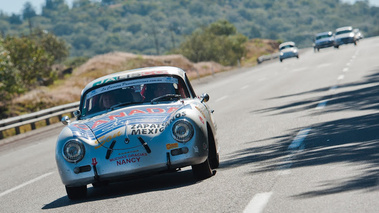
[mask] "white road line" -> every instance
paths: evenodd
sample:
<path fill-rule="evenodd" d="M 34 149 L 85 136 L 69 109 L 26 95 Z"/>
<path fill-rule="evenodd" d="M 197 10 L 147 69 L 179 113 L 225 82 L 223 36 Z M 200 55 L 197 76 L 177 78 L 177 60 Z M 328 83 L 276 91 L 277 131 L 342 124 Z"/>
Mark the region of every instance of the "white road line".
<path fill-rule="evenodd" d="M 266 78 L 264 77 L 257 80 L 260 82 L 266 80 Z"/>
<path fill-rule="evenodd" d="M 340 75 L 337 80 L 341 80 L 344 79 L 344 75 Z"/>
<path fill-rule="evenodd" d="M 346 65 L 346 66 L 350 66 L 351 64 L 349 61 Z"/>
<path fill-rule="evenodd" d="M 229 96 L 223 96 L 215 100 L 215 102 L 218 102 L 223 100 L 227 98 Z"/>
<path fill-rule="evenodd" d="M 329 100 L 324 100 L 320 101 L 316 108 L 317 109 L 323 109 L 326 105 L 328 101 Z"/>
<path fill-rule="evenodd" d="M 343 72 L 348 72 L 349 68 L 348 69 L 347 67 L 343 69 Z"/>
<path fill-rule="evenodd" d="M 304 67 L 300 68 L 297 69 L 291 71 L 293 72 L 299 72 L 309 69 L 307 67 Z"/>
<path fill-rule="evenodd" d="M 251 201 L 249 203 L 245 208 L 243 212 L 244 213 L 259 213 L 263 212 L 264 209 L 273 193 L 274 192 L 264 192 L 266 193 L 261 193 L 255 194 Z"/>
<path fill-rule="evenodd" d="M 248 88 L 249 86 L 250 85 L 246 85 L 242 87 L 239 89 L 243 90 Z"/>
<path fill-rule="evenodd" d="M 322 64 L 317 66 L 317 68 L 321 68 L 326 67 L 332 65 L 329 63 L 325 63 L 327 64 Z"/>
<path fill-rule="evenodd" d="M 0 192 L 0 197 L 1 197 L 12 192 L 17 190 L 30 184 L 35 182 L 48 176 L 54 173 L 55 172 L 50 172 L 48 173 L 47 173 L 31 180 L 17 186 L 13 188 L 8 190 L 1 193 Z"/>
<path fill-rule="evenodd" d="M 295 138 L 289 146 L 288 149 L 290 150 L 299 149 L 297 150 L 302 150 L 304 147 L 304 145 L 302 144 L 304 140 L 307 136 L 311 128 L 308 128 L 300 130 Z"/>

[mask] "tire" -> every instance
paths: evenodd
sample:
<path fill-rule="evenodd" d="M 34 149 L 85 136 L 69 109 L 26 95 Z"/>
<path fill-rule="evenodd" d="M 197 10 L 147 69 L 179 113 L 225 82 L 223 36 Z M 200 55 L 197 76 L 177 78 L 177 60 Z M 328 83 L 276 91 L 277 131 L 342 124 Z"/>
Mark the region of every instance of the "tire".
<path fill-rule="evenodd" d="M 219 167 L 219 153 L 218 155 L 216 145 L 213 133 L 210 127 L 208 126 L 207 130 L 208 132 L 209 151 L 209 162 L 211 169 L 215 169 Z"/>
<path fill-rule="evenodd" d="M 98 188 L 106 186 L 110 185 L 109 184 L 109 182 L 107 181 L 103 181 L 101 182 L 96 182 L 92 183 L 92 185 L 94 188 Z"/>
<path fill-rule="evenodd" d="M 195 178 L 199 180 L 203 180 L 208 178 L 214 175 L 213 174 L 210 165 L 208 157 L 203 163 L 195 165 L 192 165 L 192 171 Z"/>
<path fill-rule="evenodd" d="M 280 59 L 280 62 L 282 62 L 282 59 Z"/>
<path fill-rule="evenodd" d="M 209 159 L 209 161 L 211 169 L 215 169 L 219 167 L 219 154 L 217 153 L 215 153 L 215 156 L 213 158 Z"/>
<path fill-rule="evenodd" d="M 84 186 L 72 187 L 65 186 L 68 197 L 71 200 L 76 200 L 85 198 L 87 193 L 87 187 L 85 184 Z"/>

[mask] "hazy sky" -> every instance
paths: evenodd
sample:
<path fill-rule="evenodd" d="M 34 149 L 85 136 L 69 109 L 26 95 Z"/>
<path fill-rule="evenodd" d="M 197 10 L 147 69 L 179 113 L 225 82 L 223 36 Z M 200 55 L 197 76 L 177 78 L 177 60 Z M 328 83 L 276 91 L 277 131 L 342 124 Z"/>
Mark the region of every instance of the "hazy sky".
<path fill-rule="evenodd" d="M 0 0 L 0 10 L 8 14 L 9 15 L 12 13 L 21 14 L 21 12 L 25 3 L 27 2 L 31 2 L 31 3 L 38 14 L 40 14 L 42 6 L 45 2 L 45 0 Z M 373 5 L 378 6 L 379 8 L 379 0 L 369 0 L 370 4 Z M 73 0 L 65 0 L 66 3 L 71 7 Z M 355 0 L 342 0 L 342 1 L 351 3 L 357 1 Z"/>
<path fill-rule="evenodd" d="M 23 7 L 26 2 L 30 2 L 33 6 L 37 13 L 38 14 L 40 14 L 42 6 L 43 5 L 45 4 L 46 0 L 0 0 L 0 10 L 8 14 L 9 15 L 13 13 L 17 14 L 21 14 L 22 12 Z M 65 1 L 71 8 L 73 0 L 65 0 Z"/>

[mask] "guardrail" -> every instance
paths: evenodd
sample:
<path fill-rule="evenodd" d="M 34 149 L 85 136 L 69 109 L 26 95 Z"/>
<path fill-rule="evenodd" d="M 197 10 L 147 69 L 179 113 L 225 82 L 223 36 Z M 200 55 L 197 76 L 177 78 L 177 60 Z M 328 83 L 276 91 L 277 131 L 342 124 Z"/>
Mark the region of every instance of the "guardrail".
<path fill-rule="evenodd" d="M 4 139 L 4 135 L 3 132 L 10 129 L 15 129 L 16 135 L 20 134 L 20 128 L 21 126 L 30 125 L 32 130 L 36 129 L 36 122 L 42 121 L 45 120 L 46 125 L 50 125 L 50 118 L 57 117 L 60 121 L 64 114 L 71 113 L 77 110 L 80 102 L 75 102 L 68 104 L 54 107 L 37 112 L 19 116 L 2 120 L 0 120 L 0 139 Z"/>
<path fill-rule="evenodd" d="M 257 63 L 260 64 L 265 61 L 275 59 L 279 57 L 279 53 L 272 53 L 274 54 L 264 55 L 257 58 Z"/>

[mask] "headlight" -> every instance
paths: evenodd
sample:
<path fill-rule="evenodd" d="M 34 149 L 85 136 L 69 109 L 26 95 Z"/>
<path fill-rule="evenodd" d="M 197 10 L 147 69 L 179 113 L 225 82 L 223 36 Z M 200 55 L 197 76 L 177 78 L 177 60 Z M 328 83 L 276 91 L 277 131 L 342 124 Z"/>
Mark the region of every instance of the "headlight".
<path fill-rule="evenodd" d="M 179 120 L 173 125 L 172 130 L 173 135 L 175 140 L 176 140 L 179 142 L 186 142 L 190 140 L 192 138 L 194 134 L 194 130 L 192 124 L 187 121 L 183 120 Z"/>
<path fill-rule="evenodd" d="M 85 150 L 84 146 L 80 141 L 76 140 L 70 140 L 66 142 L 63 148 L 63 156 L 68 162 L 72 163 L 76 163 L 83 159 L 83 158 L 85 154 Z"/>

